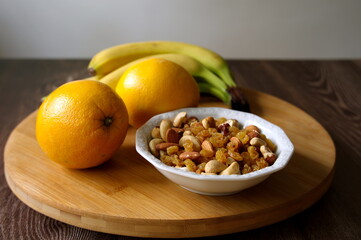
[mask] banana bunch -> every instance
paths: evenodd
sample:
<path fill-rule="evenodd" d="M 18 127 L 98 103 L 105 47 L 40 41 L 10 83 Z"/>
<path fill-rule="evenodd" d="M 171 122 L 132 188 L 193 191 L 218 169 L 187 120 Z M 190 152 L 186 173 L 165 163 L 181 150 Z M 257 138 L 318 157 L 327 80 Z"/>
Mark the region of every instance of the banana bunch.
<path fill-rule="evenodd" d="M 201 93 L 208 93 L 218 98 L 226 104 L 235 109 L 245 111 L 249 111 L 249 106 L 240 88 L 237 86 L 232 77 L 228 66 L 224 59 L 219 55 L 212 51 L 196 45 L 181 42 L 163 41 L 149 41 L 145 42 L 138 42 L 119 45 L 105 49 L 94 55 L 88 66 L 89 73 L 97 79 L 115 89 L 120 78 L 127 68 L 140 62 L 147 59 L 156 57 L 165 59 L 177 63 L 189 72 L 197 81 Z"/>

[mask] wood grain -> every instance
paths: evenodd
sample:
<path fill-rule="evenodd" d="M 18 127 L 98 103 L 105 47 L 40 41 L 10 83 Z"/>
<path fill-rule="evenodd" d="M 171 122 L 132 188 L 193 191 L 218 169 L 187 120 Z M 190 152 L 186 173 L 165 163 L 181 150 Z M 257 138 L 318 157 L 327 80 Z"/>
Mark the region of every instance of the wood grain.
<path fill-rule="evenodd" d="M 286 220 L 262 228 L 220 236 L 220 239 L 327 239 L 360 239 L 361 233 L 360 223 L 361 215 L 361 193 L 356 186 L 361 180 L 361 157 L 359 144 L 361 140 L 360 127 L 361 105 L 361 60 L 308 61 L 230 60 L 229 63 L 238 85 L 271 94 L 284 100 L 304 110 L 319 122 L 330 134 L 336 146 L 336 152 L 337 166 L 333 180 L 329 189 L 323 197 L 310 208 Z M 69 225 L 45 216 L 30 208 L 24 204 L 13 194 L 5 181 L 3 159 L 3 150 L 9 135 L 19 122 L 38 107 L 41 98 L 46 95 L 57 86 L 67 81 L 87 76 L 85 71 L 89 60 L 12 60 L 2 59 L 0 63 L 0 219 L 0 239 L 60 239 L 73 240 L 88 239 L 116 240 L 142 239 L 137 238 L 91 231 Z"/>
<path fill-rule="evenodd" d="M 134 141 L 135 129 L 130 129 L 123 145 L 111 161 L 99 167 L 81 171 L 65 169 L 47 159 L 39 147 L 35 138 L 35 112 L 25 119 L 12 133 L 5 148 L 5 170 L 7 182 L 14 193 L 26 204 L 45 215 L 70 224 L 97 231 L 130 236 L 170 238 L 211 236 L 248 230 L 270 224 L 287 218 L 305 209 L 319 199 L 328 188 L 333 177 L 335 158 L 334 144 L 328 134 L 317 121 L 298 108 L 277 98 L 255 91 L 245 89 L 245 93 L 249 100 L 254 113 L 282 127 L 295 145 L 295 153 L 289 164 L 282 172 L 275 174 L 258 186 L 235 195 L 223 197 L 212 197 L 191 193 L 170 182 L 136 153 Z M 312 132 L 324 140 L 319 143 L 311 138 L 308 132 Z M 201 105 L 214 106 L 214 103 L 204 103 Z"/>

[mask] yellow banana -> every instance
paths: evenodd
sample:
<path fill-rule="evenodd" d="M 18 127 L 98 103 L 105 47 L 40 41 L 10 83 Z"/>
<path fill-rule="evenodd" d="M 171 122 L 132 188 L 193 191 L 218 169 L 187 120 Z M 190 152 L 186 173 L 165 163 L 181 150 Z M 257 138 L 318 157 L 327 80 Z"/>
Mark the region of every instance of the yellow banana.
<path fill-rule="evenodd" d="M 158 54 L 138 59 L 120 67 L 112 72 L 106 75 L 99 80 L 104 83 L 105 83 L 114 89 L 123 73 L 130 67 L 138 63 L 147 59 L 154 58 L 160 58 L 168 60 L 178 64 L 188 71 L 192 76 L 196 77 L 201 78 L 206 82 L 223 91 L 226 92 L 227 87 L 225 83 L 217 76 L 205 67 L 199 62 L 191 57 L 181 54 Z"/>
<path fill-rule="evenodd" d="M 89 64 L 88 69 L 91 74 L 103 76 L 124 65 L 137 59 L 148 56 L 157 54 L 172 53 L 176 53 L 190 56 L 198 61 L 207 68 L 218 75 L 228 87 L 232 87 L 236 86 L 226 62 L 219 54 L 205 48 L 192 44 L 180 42 L 168 41 L 148 41 L 144 42 L 137 42 L 118 45 L 103 50 L 94 55 Z"/>

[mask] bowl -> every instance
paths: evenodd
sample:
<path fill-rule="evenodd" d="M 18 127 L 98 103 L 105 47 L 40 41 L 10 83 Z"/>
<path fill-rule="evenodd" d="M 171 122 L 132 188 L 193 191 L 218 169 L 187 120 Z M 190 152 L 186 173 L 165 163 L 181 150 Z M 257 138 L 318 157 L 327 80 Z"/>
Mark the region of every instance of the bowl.
<path fill-rule="evenodd" d="M 294 151 L 294 146 L 283 130 L 279 127 L 260 117 L 254 114 L 229 109 L 214 107 L 201 107 L 197 108 L 185 108 L 160 114 L 155 116 L 150 119 L 136 131 L 136 151 L 158 170 L 162 174 L 171 181 L 188 190 L 197 193 L 207 195 L 227 195 L 234 194 L 260 183 L 266 179 L 272 174 L 283 169 L 288 163 Z M 273 165 L 264 168 L 253 172 L 241 175 L 203 175 L 169 166 L 163 163 L 157 158 L 151 154 L 148 144 L 151 139 L 151 132 L 154 127 L 159 126 L 162 119 L 173 119 L 180 112 L 187 112 L 188 116 L 195 116 L 200 119 L 210 116 L 217 118 L 224 117 L 228 119 L 236 119 L 242 126 L 255 125 L 272 141 L 277 145 L 277 149 L 275 153 L 277 155 L 277 159 Z"/>

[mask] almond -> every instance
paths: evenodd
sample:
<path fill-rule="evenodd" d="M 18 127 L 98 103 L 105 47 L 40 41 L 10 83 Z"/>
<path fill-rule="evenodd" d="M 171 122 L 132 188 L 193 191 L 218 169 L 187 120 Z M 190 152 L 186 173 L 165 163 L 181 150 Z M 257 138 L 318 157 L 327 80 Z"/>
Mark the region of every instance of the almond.
<path fill-rule="evenodd" d="M 179 139 L 179 135 L 177 131 L 173 128 L 169 128 L 166 132 L 165 139 L 166 137 L 165 141 L 171 143 L 178 143 Z"/>
<path fill-rule="evenodd" d="M 212 143 L 210 141 L 206 140 L 204 141 L 203 141 L 201 145 L 202 149 L 207 150 L 205 151 L 213 152 L 214 154 L 214 149 Z"/>
<path fill-rule="evenodd" d="M 155 148 L 158 150 L 166 150 L 168 147 L 173 146 L 180 146 L 176 143 L 162 142 L 164 143 L 159 143 L 155 145 Z"/>
<path fill-rule="evenodd" d="M 252 139 L 256 137 L 258 138 L 260 135 L 258 131 L 254 130 L 251 131 L 247 133 L 247 134 L 250 139 Z"/>
<path fill-rule="evenodd" d="M 197 159 L 201 156 L 199 152 L 184 152 L 180 154 L 179 157 L 182 160 L 189 159 L 193 160 Z"/>

